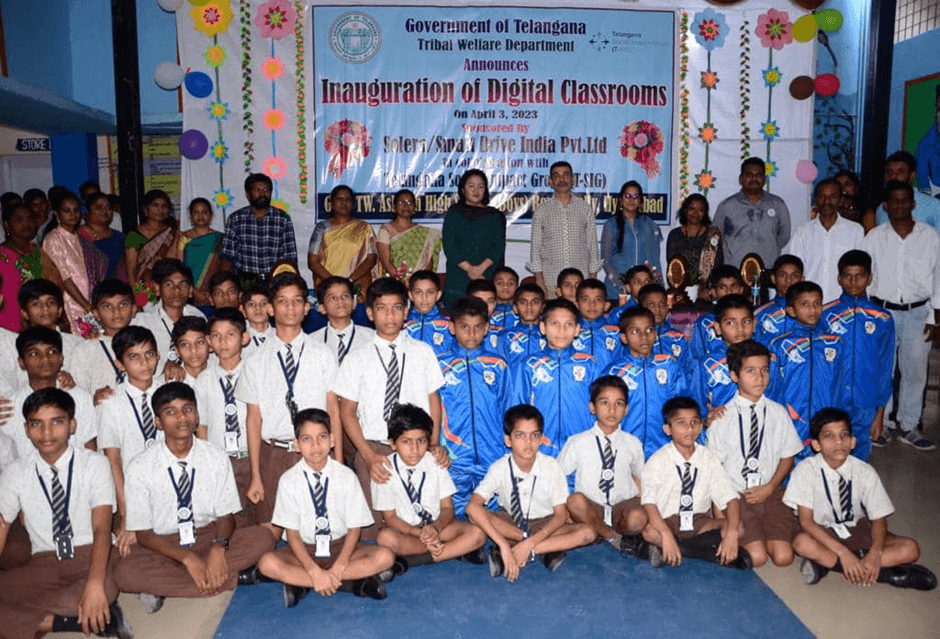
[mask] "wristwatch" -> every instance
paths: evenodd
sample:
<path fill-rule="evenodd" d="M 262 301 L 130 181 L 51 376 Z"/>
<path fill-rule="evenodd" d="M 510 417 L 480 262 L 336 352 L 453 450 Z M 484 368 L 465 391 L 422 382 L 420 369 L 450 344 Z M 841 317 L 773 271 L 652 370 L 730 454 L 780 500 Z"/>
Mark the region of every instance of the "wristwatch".
<path fill-rule="evenodd" d="M 229 551 L 230 539 L 228 536 L 221 536 L 223 537 L 218 537 L 213 540 L 213 545 L 219 544 L 221 543 L 226 551 Z"/>

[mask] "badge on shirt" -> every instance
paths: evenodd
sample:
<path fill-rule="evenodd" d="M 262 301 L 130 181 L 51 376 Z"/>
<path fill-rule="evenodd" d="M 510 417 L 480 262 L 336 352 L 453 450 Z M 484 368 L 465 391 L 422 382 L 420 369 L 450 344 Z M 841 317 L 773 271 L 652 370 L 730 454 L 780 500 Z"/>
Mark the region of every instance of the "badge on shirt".
<path fill-rule="evenodd" d="M 536 378 L 539 382 L 546 383 L 551 382 L 553 378 L 549 372 L 546 368 L 541 367 L 536 370 Z"/>
<path fill-rule="evenodd" d="M 830 526 L 833 531 L 839 538 L 844 540 L 849 538 L 851 536 L 848 529 L 844 523 L 834 523 Z"/>
<path fill-rule="evenodd" d="M 657 380 L 660 385 L 665 385 L 668 380 L 668 372 L 664 369 L 657 369 L 655 374 Z"/>
<path fill-rule="evenodd" d="M 239 452 L 238 441 L 238 431 L 227 431 L 224 433 L 225 445 L 225 449 L 226 453 L 233 454 Z"/>
<path fill-rule="evenodd" d="M 772 320 L 768 318 L 765 318 L 762 324 L 764 330 L 772 333 L 776 333 L 776 329 Z"/>
<path fill-rule="evenodd" d="M 718 339 L 718 337 L 713 326 L 710 326 L 707 330 L 707 335 L 709 340 L 714 340 Z"/>
<path fill-rule="evenodd" d="M 638 385 L 636 381 L 633 377 L 628 376 L 623 379 L 628 387 L 628 390 L 633 391 L 637 389 Z"/>
<path fill-rule="evenodd" d="M 617 343 L 615 339 L 611 337 L 607 337 L 605 341 L 607 351 L 611 351 L 615 349 Z"/>
<path fill-rule="evenodd" d="M 694 532 L 694 516 L 693 512 L 689 510 L 690 511 L 680 511 L 679 515 L 680 517 L 680 526 L 679 528 L 680 532 Z"/>
<path fill-rule="evenodd" d="M 608 504 L 604 505 L 603 517 L 605 525 L 612 528 L 612 506 Z"/>
<path fill-rule="evenodd" d="M 184 521 L 178 522 L 179 542 L 180 546 L 192 546 L 195 542 L 194 525 L 194 521 Z"/>
<path fill-rule="evenodd" d="M 441 346 L 443 343 L 444 337 L 442 333 L 436 332 L 435 334 L 434 332 L 432 339 L 433 343 L 437 346 Z"/>
<path fill-rule="evenodd" d="M 496 376 L 494 371 L 490 370 L 483 370 L 483 378 L 484 382 L 488 385 L 493 385 Z"/>
<path fill-rule="evenodd" d="M 69 535 L 62 534 L 55 536 L 54 540 L 56 549 L 56 557 L 58 561 L 62 561 L 72 559 L 74 556 L 74 550 L 71 536 Z"/>
<path fill-rule="evenodd" d="M 680 345 L 676 343 L 674 343 L 671 348 L 673 356 L 677 358 L 681 355 L 682 349 Z"/>
<path fill-rule="evenodd" d="M 585 350 L 585 346 L 583 341 L 579 338 L 576 338 L 573 342 L 572 344 L 575 350 L 580 351 L 578 352 Z"/>
<path fill-rule="evenodd" d="M 827 347 L 823 349 L 825 358 L 828 363 L 832 363 L 836 356 L 836 348 Z"/>
<path fill-rule="evenodd" d="M 830 331 L 837 334 L 845 334 L 847 331 L 843 324 L 840 320 L 836 320 L 830 323 Z"/>
<path fill-rule="evenodd" d="M 866 321 L 864 327 L 865 325 L 865 330 L 866 334 L 871 335 L 875 333 L 876 327 L 874 323 L 870 321 Z"/>
<path fill-rule="evenodd" d="M 760 472 L 751 471 L 746 474 L 746 488 L 748 489 L 755 488 L 761 485 L 762 476 Z"/>
<path fill-rule="evenodd" d="M 498 345 L 498 339 L 497 334 L 493 333 L 495 334 L 490 335 L 489 340 L 491 348 L 496 349 Z"/>
<path fill-rule="evenodd" d="M 453 372 L 449 372 L 444 378 L 445 385 L 450 386 L 454 386 L 459 385 L 460 381 Z"/>
<path fill-rule="evenodd" d="M 772 218 L 775 217 L 776 214 L 775 209 L 771 208 L 769 209 L 768 209 L 766 213 L 768 217 Z"/>
<path fill-rule="evenodd" d="M 788 352 L 788 358 L 791 362 L 799 364 L 806 362 L 803 357 L 795 347 Z"/>
<path fill-rule="evenodd" d="M 572 370 L 574 378 L 576 382 L 580 382 L 584 380 L 586 376 L 586 370 L 584 366 L 574 366 Z"/>
<path fill-rule="evenodd" d="M 514 341 L 512 341 L 510 345 L 510 351 L 514 353 L 521 353 L 522 351 L 522 347 L 518 340 Z"/>
<path fill-rule="evenodd" d="M 330 547 L 331 538 L 329 534 L 315 534 L 315 557 L 320 558 L 328 558 L 331 556 Z"/>

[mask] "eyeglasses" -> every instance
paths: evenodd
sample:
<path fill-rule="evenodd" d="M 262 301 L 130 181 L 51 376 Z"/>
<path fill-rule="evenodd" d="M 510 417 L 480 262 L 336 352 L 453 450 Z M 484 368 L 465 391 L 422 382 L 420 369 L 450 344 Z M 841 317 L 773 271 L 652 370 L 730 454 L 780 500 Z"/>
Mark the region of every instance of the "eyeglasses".
<path fill-rule="evenodd" d="M 624 193 L 621 197 L 625 199 L 632 200 L 637 200 L 641 198 L 641 194 Z"/>

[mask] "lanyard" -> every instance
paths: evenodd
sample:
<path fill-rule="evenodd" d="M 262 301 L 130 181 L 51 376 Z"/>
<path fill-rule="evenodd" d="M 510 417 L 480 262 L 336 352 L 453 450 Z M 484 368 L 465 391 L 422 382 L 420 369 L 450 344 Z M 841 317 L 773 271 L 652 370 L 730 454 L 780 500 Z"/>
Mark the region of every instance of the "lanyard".
<path fill-rule="evenodd" d="M 288 387 L 288 396 L 292 398 L 294 394 L 293 389 L 294 382 L 299 371 L 301 360 L 305 346 L 303 343 L 296 358 L 293 373 L 289 373 L 280 351 L 278 351 L 278 357 L 284 378 Z"/>
<path fill-rule="evenodd" d="M 351 324 L 351 331 L 349 335 L 349 339 L 346 345 L 347 351 L 351 349 L 355 337 L 356 331 L 355 324 Z M 324 330 L 323 342 L 327 345 L 328 330 Z"/>
<path fill-rule="evenodd" d="M 137 408 L 137 406 L 134 400 L 129 393 L 130 392 L 124 391 L 127 397 L 133 411 L 138 424 L 139 429 L 141 433 L 145 443 L 150 440 L 147 435 L 141 416 Z"/>
<path fill-rule="evenodd" d="M 693 501 L 692 495 L 697 479 L 699 470 L 696 466 L 694 473 L 691 474 L 691 479 L 689 484 L 688 493 L 682 489 L 680 499 L 680 510 L 692 511 Z M 683 472 L 677 464 L 676 469 L 680 479 L 680 487 L 683 482 Z"/>
<path fill-rule="evenodd" d="M 391 357 L 387 366 L 384 360 L 383 360 L 378 346 L 374 346 L 379 360 L 386 374 L 386 379 L 389 373 L 391 364 Z M 401 367 L 400 365 L 398 376 L 400 380 L 404 379 L 403 374 L 405 365 L 406 355 L 403 351 L 402 356 Z M 397 355 L 393 350 L 392 357 L 397 357 Z"/>
<path fill-rule="evenodd" d="M 412 503 L 412 505 L 421 505 L 421 497 L 423 492 L 423 488 L 426 478 L 427 473 L 422 471 L 422 478 L 419 487 L 415 489 L 413 485 L 408 483 L 402 477 L 398 468 L 397 455 L 393 456 L 393 463 L 397 474 L 405 491 Z M 411 489 L 409 491 L 409 485 Z"/>
<path fill-rule="evenodd" d="M 182 489 L 182 477 L 178 483 L 173 473 L 171 465 L 167 470 L 177 496 L 178 509 L 189 508 L 191 511 L 192 501 L 192 496 L 194 485 L 195 467 L 191 468 L 189 485 L 185 492 Z"/>
<path fill-rule="evenodd" d="M 115 372 L 116 378 L 120 378 L 122 376 L 123 372 L 118 369 L 112 356 L 109 350 L 103 341 L 98 342 L 101 346 L 108 360 Z"/>
<path fill-rule="evenodd" d="M 519 505 L 521 511 L 521 500 L 516 479 L 514 473 L 512 459 L 510 458 L 508 463 L 510 476 L 512 485 L 512 490 Z M 529 503 L 524 517 L 526 526 L 527 527 L 530 519 L 529 514 L 530 514 L 537 478 L 537 476 L 533 476 L 532 486 L 530 490 L 530 494 Z"/>
<path fill-rule="evenodd" d="M 264 342 L 263 340 L 259 340 L 259 336 L 252 336 L 252 339 L 256 346 L 260 347 Z M 262 335 L 262 337 L 266 337 L 264 336 Z"/>
<path fill-rule="evenodd" d="M 602 468 L 602 473 L 601 477 L 605 484 L 605 493 L 608 506 L 610 503 L 610 492 L 613 482 L 613 470 L 616 459 L 617 453 L 612 451 L 611 460 L 609 465 L 605 463 L 603 448 L 600 442 L 600 437 L 594 436 L 598 447 Z M 609 474 L 609 479 L 604 476 L 605 473 Z"/>
<path fill-rule="evenodd" d="M 749 452 L 745 447 L 745 442 L 743 428 L 743 416 L 739 407 L 739 435 L 740 449 L 745 462 L 750 458 Z M 762 425 L 760 429 L 760 433 L 754 456 L 755 459 L 759 457 L 765 432 L 765 427 Z M 767 407 L 765 403 L 763 411 L 763 424 L 766 425 L 766 415 Z"/>
<path fill-rule="evenodd" d="M 75 458 L 74 452 L 69 464 L 68 469 L 67 487 L 65 492 L 64 501 L 63 515 L 66 519 L 65 521 L 59 520 L 60 529 L 64 529 L 68 518 L 70 498 L 72 483 L 73 469 Z M 41 487 L 53 513 L 55 516 L 55 510 L 51 497 L 39 470 L 37 462 L 36 471 L 37 477 Z"/>
<path fill-rule="evenodd" d="M 835 522 L 836 524 L 840 524 L 851 521 L 851 512 L 847 518 L 843 519 L 836 513 L 836 509 L 831 497 L 831 495 L 825 473 L 821 467 L 820 470 L 827 499 L 830 504 Z M 851 511 L 852 492 L 852 480 L 846 480 L 848 497 Z"/>
<path fill-rule="evenodd" d="M 223 393 L 226 405 L 234 405 L 235 401 L 234 390 L 237 383 L 237 377 L 235 377 L 231 383 L 231 388 L 227 387 L 224 381 L 225 376 L 224 375 L 218 379 Z"/>
<path fill-rule="evenodd" d="M 316 520 L 315 525 L 317 534 L 325 534 L 329 533 L 329 523 L 326 503 L 328 491 L 329 478 L 324 478 L 321 484 L 323 493 L 322 501 L 318 500 L 314 490 L 310 482 L 308 474 L 304 473 L 308 488 L 309 493 L 315 510 Z"/>

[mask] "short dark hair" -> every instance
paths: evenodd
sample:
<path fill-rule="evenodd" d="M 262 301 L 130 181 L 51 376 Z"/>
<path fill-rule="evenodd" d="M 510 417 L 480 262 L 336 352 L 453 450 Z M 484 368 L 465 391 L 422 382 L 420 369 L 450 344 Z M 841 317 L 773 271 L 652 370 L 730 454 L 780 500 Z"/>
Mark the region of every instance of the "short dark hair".
<path fill-rule="evenodd" d="M 242 304 L 247 303 L 254 295 L 260 295 L 268 299 L 268 289 L 262 282 L 253 282 L 247 289 L 243 290 L 240 297 Z"/>
<path fill-rule="evenodd" d="M 165 191 L 158 189 L 153 189 L 147 192 L 146 192 L 141 202 L 141 207 L 147 207 L 159 199 L 165 200 L 170 218 L 174 217 L 172 201 L 169 196 Z"/>
<path fill-rule="evenodd" d="M 496 288 L 492 281 L 482 278 L 478 278 L 468 282 L 465 292 L 466 295 L 473 295 L 477 293 L 490 293 L 496 296 Z"/>
<path fill-rule="evenodd" d="M 320 304 L 323 304 L 328 290 L 332 287 L 337 285 L 341 285 L 346 287 L 351 297 L 355 298 L 356 295 L 353 282 L 348 278 L 340 276 L 331 276 L 324 279 L 316 288 L 317 299 Z"/>
<path fill-rule="evenodd" d="M 661 294 L 667 297 L 667 292 L 664 286 L 655 282 L 643 286 L 637 294 L 637 302 L 642 305 L 643 302 L 647 296 L 654 294 Z"/>
<path fill-rule="evenodd" d="M 41 278 L 37 278 L 26 281 L 22 284 L 17 294 L 17 300 L 20 306 L 23 310 L 31 302 L 39 299 L 44 296 L 51 296 L 55 298 L 61 309 L 64 305 L 63 293 L 60 287 L 53 282 L 49 280 Z"/>
<path fill-rule="evenodd" d="M 194 281 L 192 271 L 188 266 L 178 259 L 172 258 L 163 258 L 155 263 L 152 268 L 152 276 L 153 280 L 159 287 L 166 279 L 175 274 L 180 274 L 192 285 Z"/>
<path fill-rule="evenodd" d="M 325 427 L 328 433 L 331 433 L 331 422 L 329 414 L 324 410 L 316 408 L 307 408 L 298 412 L 293 420 L 293 429 L 295 438 L 299 437 L 300 430 L 304 424 L 309 423 L 321 424 Z"/>
<path fill-rule="evenodd" d="M 17 336 L 15 342 L 17 353 L 19 358 L 25 358 L 26 349 L 30 346 L 37 344 L 47 344 L 53 346 L 61 353 L 62 351 L 62 338 L 59 332 L 51 328 L 40 326 L 32 326 L 21 331 Z"/>
<path fill-rule="evenodd" d="M 231 271 L 219 271 L 211 277 L 208 283 L 208 289 L 210 294 L 218 287 L 227 282 L 232 282 L 240 293 L 242 289 L 241 282 L 237 275 Z"/>
<path fill-rule="evenodd" d="M 441 289 L 441 283 L 439 275 L 433 271 L 427 269 L 415 271 L 408 279 L 408 290 L 412 289 L 418 281 L 430 281 L 435 285 L 437 289 Z"/>
<path fill-rule="evenodd" d="M 133 325 L 128 325 L 117 332 L 112 339 L 112 347 L 116 360 L 123 360 L 123 356 L 128 349 L 143 344 L 150 344 L 156 351 L 157 347 L 155 338 L 152 332 L 148 329 L 144 327 Z"/>
<path fill-rule="evenodd" d="M 802 274 L 804 271 L 804 263 L 800 257 L 790 254 L 780 254 L 775 260 L 770 270 L 771 274 L 776 274 L 779 269 L 786 265 L 796 266 Z"/>
<path fill-rule="evenodd" d="M 618 328 L 621 333 L 625 333 L 630 320 L 641 317 L 649 319 L 655 326 L 655 315 L 648 309 L 640 305 L 636 305 L 625 309 L 621 315 L 618 324 Z"/>
<path fill-rule="evenodd" d="M 247 331 L 247 320 L 241 311 L 235 308 L 228 308 L 217 309 L 207 320 L 207 327 L 210 334 L 215 324 L 222 322 L 228 322 L 235 326 L 238 331 L 243 334 Z"/>
<path fill-rule="evenodd" d="M 355 199 L 355 194 L 352 188 L 345 184 L 340 184 L 333 187 L 330 192 L 329 197 L 331 201 L 337 195 L 342 191 L 347 191 L 351 198 Z"/>
<path fill-rule="evenodd" d="M 723 279 L 735 279 L 744 286 L 746 284 L 738 268 L 732 265 L 725 264 L 715 267 L 711 273 L 708 282 L 708 288 L 713 289 L 717 287 L 719 281 Z"/>
<path fill-rule="evenodd" d="M 491 279 L 495 280 L 496 276 L 502 273 L 510 275 L 514 278 L 517 284 L 519 283 L 520 279 L 518 273 L 512 268 L 505 265 L 501 265 L 495 270 Z"/>
<path fill-rule="evenodd" d="M 487 175 L 482 170 L 478 169 L 467 169 L 461 176 L 458 182 L 458 204 L 464 204 L 466 200 L 464 192 L 464 188 L 470 177 L 476 176 L 481 178 L 484 183 L 484 195 L 481 203 L 485 206 L 490 202 L 490 194 Z"/>
<path fill-rule="evenodd" d="M 110 278 L 101 281 L 93 288 L 90 301 L 93 308 L 97 308 L 98 304 L 104 299 L 120 296 L 127 297 L 133 305 L 135 302 L 135 298 L 132 287 L 124 281 L 114 278 Z"/>
<path fill-rule="evenodd" d="M 541 412 L 534 406 L 527 404 L 518 404 L 511 407 L 505 412 L 503 420 L 503 429 L 506 436 L 510 436 L 517 422 L 524 420 L 534 420 L 537 422 L 539 431 L 544 431 L 544 418 Z"/>
<path fill-rule="evenodd" d="M 247 176 L 244 182 L 244 189 L 247 194 L 254 183 L 258 182 L 265 183 L 269 188 L 273 188 L 273 183 L 270 177 L 263 173 L 252 173 Z"/>
<path fill-rule="evenodd" d="M 196 405 L 196 397 L 195 392 L 192 387 L 185 383 L 176 381 L 172 381 L 161 386 L 154 391 L 151 398 L 151 404 L 154 414 L 158 415 L 163 407 L 172 402 L 179 399 L 186 400 Z"/>
<path fill-rule="evenodd" d="M 565 310 L 573 314 L 576 322 L 580 322 L 581 316 L 579 311 L 574 303 L 564 298 L 560 297 L 547 301 L 543 307 L 541 315 L 541 321 L 546 321 L 549 316 L 554 312 L 560 310 Z"/>
<path fill-rule="evenodd" d="M 97 180 L 89 179 L 80 184 L 79 189 L 78 187 L 79 192 L 93 187 L 96 191 L 100 191 L 100 185 Z"/>
<path fill-rule="evenodd" d="M 523 283 L 518 286 L 514 294 L 514 302 L 517 302 L 523 293 L 533 293 L 538 295 L 544 301 L 545 297 L 545 293 L 543 289 L 536 284 L 530 282 L 528 283 Z"/>
<path fill-rule="evenodd" d="M 845 268 L 855 266 L 861 267 L 865 269 L 867 273 L 872 274 L 872 258 L 868 252 L 858 249 L 854 249 L 846 252 L 839 258 L 838 265 L 838 271 L 840 275 Z"/>
<path fill-rule="evenodd" d="M 842 189 L 841 185 L 835 177 L 829 177 L 820 181 L 815 185 L 813 193 L 813 197 L 814 201 L 818 197 L 819 193 L 824 186 L 835 186 L 839 191 L 841 196 Z"/>
<path fill-rule="evenodd" d="M 487 304 L 479 298 L 468 295 L 459 298 L 453 303 L 450 309 L 450 315 L 451 321 L 455 322 L 462 317 L 479 317 L 488 322 L 489 316 Z"/>
<path fill-rule="evenodd" d="M 429 442 L 433 432 L 433 422 L 429 414 L 421 408 L 409 403 L 396 405 L 392 410 L 388 423 L 388 441 L 396 442 L 403 433 L 409 430 L 421 430 L 427 435 Z"/>
<path fill-rule="evenodd" d="M 603 292 L 606 298 L 606 287 L 603 282 L 596 278 L 588 278 L 583 280 L 577 287 L 576 292 L 576 297 L 581 295 L 585 290 L 599 290 Z"/>
<path fill-rule="evenodd" d="M 664 423 L 669 424 L 677 411 L 687 409 L 695 410 L 701 419 L 701 409 L 699 405 L 693 398 L 686 396 L 677 396 L 667 400 L 662 407 L 662 414 Z"/>
<path fill-rule="evenodd" d="M 188 210 L 191 215 L 195 206 L 200 204 L 205 205 L 208 209 L 212 216 L 213 212 L 212 206 L 210 202 L 207 198 L 203 197 L 196 197 L 189 202 Z"/>
<path fill-rule="evenodd" d="M 637 273 L 644 272 L 652 277 L 652 272 L 649 266 L 643 264 L 635 265 L 628 269 L 624 275 L 627 281 L 630 281 Z"/>
<path fill-rule="evenodd" d="M 301 276 L 294 272 L 290 271 L 286 271 L 278 274 L 269 281 L 267 296 L 272 303 L 276 296 L 281 290 L 290 286 L 296 286 L 305 296 L 308 291 L 307 283 Z"/>
<path fill-rule="evenodd" d="M 111 205 L 110 195 L 97 191 L 90 194 L 86 197 L 84 201 L 84 205 L 86 210 L 90 210 L 93 205 L 100 199 L 105 199 L 110 207 Z"/>
<path fill-rule="evenodd" d="M 754 312 L 753 304 L 749 298 L 740 294 L 729 294 L 717 301 L 714 308 L 715 321 L 720 322 L 728 311 L 734 309 L 746 309 L 753 318 Z"/>
<path fill-rule="evenodd" d="M 762 344 L 751 339 L 750 339 L 728 346 L 726 358 L 729 371 L 740 374 L 741 367 L 744 359 L 756 356 L 764 356 L 770 361 L 771 354 L 768 348 Z"/>
<path fill-rule="evenodd" d="M 576 268 L 572 267 L 568 267 L 561 270 L 558 275 L 556 279 L 556 287 L 560 288 L 565 279 L 571 276 L 577 276 L 582 280 L 584 279 L 584 275 L 582 271 Z"/>
<path fill-rule="evenodd" d="M 411 195 L 413 199 L 417 202 L 416 196 L 412 190 L 404 188 L 396 192 L 393 197 L 393 206 L 397 205 L 398 201 L 403 197 L 407 195 Z"/>
<path fill-rule="evenodd" d="M 195 316 L 184 316 L 175 323 L 171 332 L 171 339 L 173 344 L 176 345 L 177 341 L 186 333 L 190 331 L 201 333 L 207 336 L 209 332 L 208 322 L 203 317 Z"/>
<path fill-rule="evenodd" d="M 73 200 L 81 207 L 81 200 L 77 194 L 69 190 L 64 190 L 66 191 L 57 192 L 51 200 L 51 206 L 54 211 L 59 211 L 60 208 L 66 201 Z"/>
<path fill-rule="evenodd" d="M 396 279 L 387 277 L 377 279 L 371 283 L 367 290 L 366 297 L 367 306 L 371 308 L 379 297 L 388 296 L 398 296 L 403 304 L 407 305 L 408 301 L 408 290 L 402 282 Z"/>
<path fill-rule="evenodd" d="M 711 220 L 709 215 L 710 207 L 707 198 L 703 195 L 699 193 L 692 193 L 684 199 L 678 213 L 679 224 L 684 227 L 688 222 L 688 216 L 687 212 L 690 205 L 698 200 L 704 203 L 705 212 L 701 224 L 706 227 L 711 226 Z"/>
<path fill-rule="evenodd" d="M 613 388 L 622 392 L 625 402 L 629 402 L 629 393 L 628 388 L 623 379 L 615 375 L 605 375 L 594 380 L 590 386 L 590 402 L 595 402 L 602 391 L 609 388 Z"/>
<path fill-rule="evenodd" d="M 549 170 L 549 176 L 555 168 L 564 167 L 568 168 L 573 173 L 573 168 L 571 164 L 567 161 L 563 160 L 559 160 L 551 164 Z"/>
<path fill-rule="evenodd" d="M 811 418 L 809 428 L 810 434 L 810 438 L 818 441 L 823 427 L 827 424 L 835 422 L 845 422 L 850 433 L 852 432 L 852 422 L 848 413 L 841 409 L 833 407 L 825 407 L 816 412 Z"/>
<path fill-rule="evenodd" d="M 766 170 L 766 163 L 762 158 L 753 156 L 744 160 L 741 165 L 740 170 L 740 175 L 744 174 L 747 167 L 750 166 L 756 166 L 760 168 L 763 174 Z"/>
<path fill-rule="evenodd" d="M 41 408 L 50 406 L 57 408 L 66 412 L 70 420 L 75 418 L 76 407 L 75 402 L 71 395 L 65 391 L 54 387 L 49 387 L 33 392 L 25 398 L 22 408 L 22 417 L 27 420 Z"/>
<path fill-rule="evenodd" d="M 885 195 L 886 199 L 889 194 L 896 191 L 904 191 L 910 198 L 914 199 L 914 191 L 913 186 L 909 183 L 896 180 L 890 180 L 885 186 Z"/>
<path fill-rule="evenodd" d="M 797 298 L 801 295 L 809 293 L 818 293 L 821 297 L 823 294 L 822 289 L 819 284 L 808 280 L 804 280 L 793 284 L 793 285 L 788 288 L 786 295 L 786 306 L 793 306 Z"/>
<path fill-rule="evenodd" d="M 906 163 L 911 173 L 915 173 L 917 169 L 917 161 L 913 154 L 906 151 L 900 150 L 889 155 L 885 161 L 885 165 L 892 163 L 901 162 Z"/>
<path fill-rule="evenodd" d="M 37 188 L 30 188 L 25 191 L 22 197 L 23 202 L 28 205 L 35 200 L 40 198 L 47 199 L 46 193 L 42 190 Z"/>

